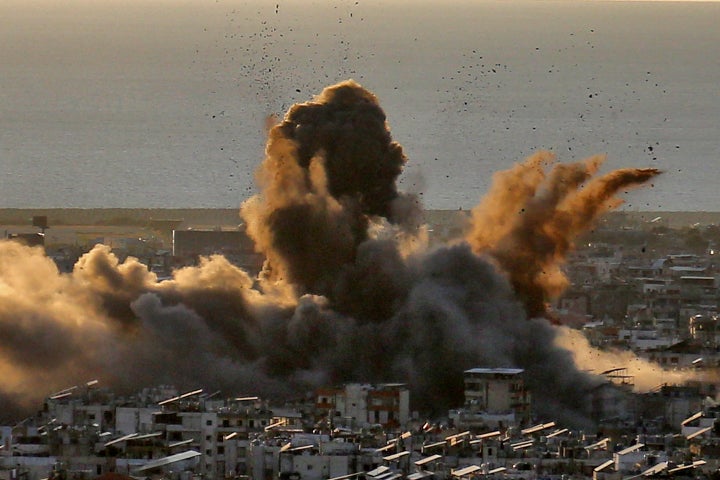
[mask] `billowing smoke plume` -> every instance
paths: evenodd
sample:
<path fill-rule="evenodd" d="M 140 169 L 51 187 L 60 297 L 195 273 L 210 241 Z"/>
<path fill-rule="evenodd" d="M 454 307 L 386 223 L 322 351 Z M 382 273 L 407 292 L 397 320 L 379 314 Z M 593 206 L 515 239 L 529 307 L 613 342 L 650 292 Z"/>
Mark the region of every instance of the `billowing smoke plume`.
<path fill-rule="evenodd" d="M 219 255 L 204 259 L 200 265 L 177 270 L 171 279 L 161 282 L 135 259 L 120 263 L 107 247 L 98 246 L 81 258 L 71 274 L 61 274 L 41 250 L 0 241 L 0 393 L 4 405 L 31 407 L 51 391 L 94 378 L 121 391 L 164 383 L 190 388 L 220 389 L 228 394 L 297 395 L 318 386 L 347 382 L 407 382 L 415 409 L 440 413 L 463 404 L 462 370 L 474 367 L 525 367 L 539 414 L 575 424 L 588 423 L 585 395 L 599 380 L 575 367 L 571 351 L 556 344 L 558 329 L 541 317 L 543 301 L 562 287 L 562 281 L 551 280 L 577 234 L 589 227 L 599 214 L 616 205 L 613 194 L 624 186 L 643 182 L 657 172 L 648 170 L 626 170 L 593 179 L 599 160 L 556 166 L 546 178 L 544 165 L 550 158 L 542 153 L 496 177 L 496 185 L 474 214 L 474 228 L 467 242 L 430 250 L 419 248 L 423 234 L 416 200 L 396 191 L 395 181 L 406 159 L 391 135 L 376 97 L 352 81 L 327 88 L 315 101 L 293 107 L 282 122 L 270 130 L 265 159 L 258 175 L 263 192 L 243 205 L 242 214 L 258 250 L 268 258 L 261 278 L 254 279 Z M 525 272 L 512 257 L 524 258 Z"/>
<path fill-rule="evenodd" d="M 283 280 L 295 285 L 303 291 L 330 295 L 341 269 L 355 262 L 358 246 L 368 238 L 368 227 L 372 217 L 384 217 L 394 223 L 407 217 L 397 205 L 403 203 L 394 184 L 406 161 L 400 145 L 393 141 L 386 124 L 386 118 L 375 96 L 351 80 L 328 88 L 312 102 L 293 106 L 283 121 L 270 130 L 265 159 L 258 175 L 264 194 L 243 205 L 243 216 L 258 247 L 267 257 L 266 274 L 270 280 Z"/>
<path fill-rule="evenodd" d="M 657 169 L 620 169 L 599 177 L 593 177 L 604 158 L 597 156 L 574 164 L 555 164 L 546 176 L 545 167 L 552 164 L 553 156 L 547 152 L 540 152 L 507 171 L 496 174 L 491 192 L 473 211 L 472 220 L 473 227 L 467 238 L 476 253 L 489 253 L 508 276 L 518 296 L 523 302 L 529 317 L 546 315 L 546 301 L 557 297 L 566 287 L 568 282 L 561 268 L 577 236 L 592 227 L 600 215 L 620 205 L 622 201 L 614 196 L 619 190 L 642 184 L 660 173 Z"/>

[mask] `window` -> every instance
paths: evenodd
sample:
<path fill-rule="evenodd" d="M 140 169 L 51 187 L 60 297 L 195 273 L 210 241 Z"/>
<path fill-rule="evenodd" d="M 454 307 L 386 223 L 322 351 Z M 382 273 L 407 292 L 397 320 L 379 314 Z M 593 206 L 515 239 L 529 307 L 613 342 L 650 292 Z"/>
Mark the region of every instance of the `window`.
<path fill-rule="evenodd" d="M 224 454 L 224 446 L 218 446 L 217 450 L 217 454 L 220 455 Z"/>
<path fill-rule="evenodd" d="M 206 423 L 207 426 L 211 426 L 213 425 L 213 421 L 210 419 L 211 420 L 207 420 Z"/>

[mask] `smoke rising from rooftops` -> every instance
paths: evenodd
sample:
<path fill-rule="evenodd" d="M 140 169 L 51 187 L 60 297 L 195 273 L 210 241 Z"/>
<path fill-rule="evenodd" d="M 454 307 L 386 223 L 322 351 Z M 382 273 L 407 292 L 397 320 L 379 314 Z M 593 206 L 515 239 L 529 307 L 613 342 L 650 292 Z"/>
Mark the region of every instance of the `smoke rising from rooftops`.
<path fill-rule="evenodd" d="M 395 182 L 406 160 L 399 145 L 394 142 L 376 97 L 351 80 L 328 88 L 312 102 L 293 106 L 283 121 L 270 129 L 265 158 L 258 174 L 263 193 L 247 201 L 240 210 L 258 250 L 268 258 L 260 279 L 254 279 L 219 255 L 206 258 L 197 266 L 178 269 L 170 280 L 160 282 L 145 266 L 130 258 L 121 264 L 106 246 L 98 246 L 81 258 L 71 274 L 61 274 L 41 250 L 0 241 L 0 369 L 2 402 L 29 408 L 50 392 L 94 378 L 123 392 L 166 382 L 185 388 L 221 389 L 231 395 L 243 393 L 286 396 L 324 385 L 346 382 L 406 382 L 415 408 L 440 414 L 463 403 L 463 370 L 478 367 L 525 367 L 539 414 L 578 426 L 589 423 L 585 395 L 601 380 L 576 368 L 571 351 L 556 344 L 559 330 L 542 317 L 541 302 L 561 289 L 563 279 L 548 281 L 547 272 L 556 274 L 575 236 L 591 225 L 598 215 L 618 204 L 613 195 L 624 186 L 642 183 L 657 173 L 651 170 L 622 170 L 594 179 L 600 159 L 554 167 L 547 176 L 544 169 L 552 158 L 543 152 L 497 177 L 493 189 L 473 214 L 473 229 L 466 242 L 430 250 L 422 248 L 424 231 L 416 198 L 397 192 Z M 514 254 L 525 260 L 526 273 L 512 260 Z"/>

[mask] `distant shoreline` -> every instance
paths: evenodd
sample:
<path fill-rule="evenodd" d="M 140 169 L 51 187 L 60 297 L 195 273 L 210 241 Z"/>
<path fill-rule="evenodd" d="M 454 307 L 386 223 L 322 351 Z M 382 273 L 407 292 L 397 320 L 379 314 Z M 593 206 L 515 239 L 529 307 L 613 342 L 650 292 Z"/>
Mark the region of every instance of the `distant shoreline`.
<path fill-rule="evenodd" d="M 153 220 L 181 221 L 185 224 L 194 225 L 198 224 L 207 225 L 237 225 L 243 222 L 239 214 L 239 208 L 225 209 L 200 208 L 196 209 L 143 208 L 53 208 L 0 208 L 0 225 L 32 225 L 32 218 L 36 216 L 46 216 L 50 227 L 54 225 L 146 225 Z"/>
<path fill-rule="evenodd" d="M 0 208 L 0 225 L 31 225 L 34 216 L 47 216 L 49 226 L 58 225 L 133 225 L 142 226 L 154 221 L 177 221 L 183 225 L 236 226 L 242 223 L 238 208 L 215 209 L 209 208 L 80 208 Z M 697 224 L 703 225 L 720 224 L 720 212 L 640 211 L 613 211 L 604 216 L 608 221 L 632 224 L 653 222 L 672 228 L 688 227 Z M 426 210 L 426 222 L 431 223 L 444 223 L 451 219 L 457 219 L 460 212 L 469 214 L 468 210 Z"/>

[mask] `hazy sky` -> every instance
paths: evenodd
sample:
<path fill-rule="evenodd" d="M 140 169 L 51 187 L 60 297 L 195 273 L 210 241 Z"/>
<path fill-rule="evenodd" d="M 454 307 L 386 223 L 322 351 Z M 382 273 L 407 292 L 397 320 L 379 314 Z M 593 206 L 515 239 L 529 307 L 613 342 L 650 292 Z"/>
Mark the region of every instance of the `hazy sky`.
<path fill-rule="evenodd" d="M 410 160 L 400 187 L 420 192 L 429 208 L 470 208 L 487 190 L 492 173 L 542 148 L 556 151 L 560 161 L 576 160 L 598 153 L 608 153 L 608 167 L 653 166 L 673 173 L 660 179 L 654 191 L 637 194 L 644 209 L 720 209 L 715 179 L 708 179 L 708 166 L 718 158 L 720 61 L 718 56 L 720 3 L 509 0 L 454 1 L 364 0 L 309 1 L 173 0 L 6 0 L 0 3 L 0 168 L 0 207 L 121 206 L 235 207 L 256 190 L 252 175 L 263 154 L 265 116 L 284 113 L 291 104 L 308 100 L 332 83 L 352 77 L 378 95 L 396 139 L 403 145 Z M 677 186 L 695 185 L 698 191 L 687 193 Z"/>

